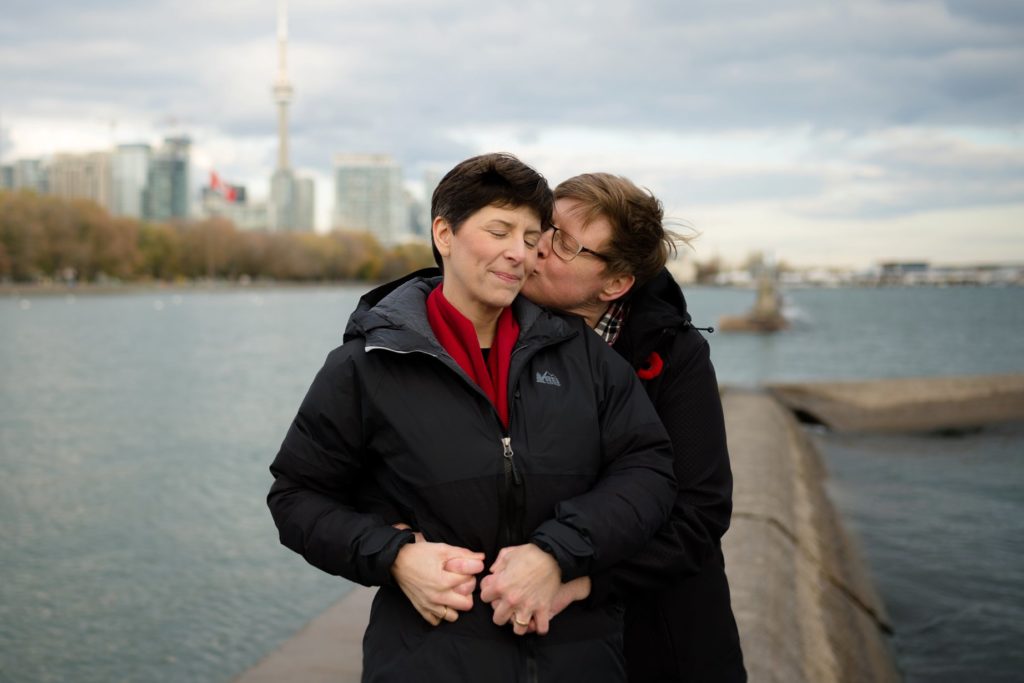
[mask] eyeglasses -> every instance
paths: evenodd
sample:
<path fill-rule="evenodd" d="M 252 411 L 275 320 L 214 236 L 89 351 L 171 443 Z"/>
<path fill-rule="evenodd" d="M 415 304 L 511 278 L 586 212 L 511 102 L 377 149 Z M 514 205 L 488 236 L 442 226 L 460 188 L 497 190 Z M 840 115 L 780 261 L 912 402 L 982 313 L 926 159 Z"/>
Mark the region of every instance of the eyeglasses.
<path fill-rule="evenodd" d="M 583 246 L 572 236 L 554 225 L 549 225 L 549 229 L 553 230 L 552 239 L 552 248 L 555 254 L 564 261 L 569 262 L 576 258 L 581 253 L 586 253 L 605 261 L 609 261 L 610 257 Z"/>

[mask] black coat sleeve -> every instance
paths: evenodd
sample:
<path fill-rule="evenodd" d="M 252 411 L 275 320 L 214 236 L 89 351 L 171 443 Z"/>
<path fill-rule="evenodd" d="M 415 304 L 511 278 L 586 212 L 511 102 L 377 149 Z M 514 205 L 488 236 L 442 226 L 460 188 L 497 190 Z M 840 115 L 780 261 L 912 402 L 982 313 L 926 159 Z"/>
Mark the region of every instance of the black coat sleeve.
<path fill-rule="evenodd" d="M 615 566 L 612 571 L 592 576 L 592 599 L 600 601 L 610 594 L 621 595 L 664 588 L 682 576 L 699 573 L 719 546 L 721 538 L 729 527 L 732 508 L 732 479 L 721 400 L 708 344 L 696 330 L 689 328 L 675 334 L 660 376 L 647 381 L 646 388 L 672 441 L 674 453 L 674 469 L 678 490 L 670 519 L 643 549 Z"/>
<path fill-rule="evenodd" d="M 565 581 L 608 568 L 642 548 L 668 518 L 676 493 L 669 438 L 632 369 L 597 336 L 588 330 L 584 332 L 584 345 L 591 362 L 599 412 L 599 425 L 604 463 L 600 478 L 589 492 L 558 503 L 554 518 L 542 523 L 534 532 L 530 540 L 556 557 Z"/>
<path fill-rule="evenodd" d="M 362 435 L 361 386 L 352 356 L 362 354 L 361 341 L 351 343 L 332 352 L 312 383 L 270 469 L 274 479 L 267 500 L 282 543 L 321 570 L 366 585 L 383 585 L 392 582 L 390 568 L 401 546 L 413 540 L 412 532 L 393 529 L 381 516 L 357 512 L 353 505 L 354 486 L 366 458 Z"/>

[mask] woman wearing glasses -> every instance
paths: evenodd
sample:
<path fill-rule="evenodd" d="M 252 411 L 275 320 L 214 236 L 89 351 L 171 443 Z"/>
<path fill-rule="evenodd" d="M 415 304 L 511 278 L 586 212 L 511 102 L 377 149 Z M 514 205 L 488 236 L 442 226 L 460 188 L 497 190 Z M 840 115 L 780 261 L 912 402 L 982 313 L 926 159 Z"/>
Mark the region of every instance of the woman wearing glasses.
<path fill-rule="evenodd" d="M 550 607 L 564 582 L 605 570 L 640 549 L 667 518 L 675 495 L 668 438 L 631 369 L 575 318 L 556 316 L 518 295 L 535 263 L 543 225 L 550 223 L 552 197 L 544 178 L 512 156 L 492 154 L 463 161 L 445 176 L 432 197 L 433 239 L 443 264 L 443 278 L 414 277 L 367 295 L 349 322 L 344 345 L 331 352 L 309 390 L 271 468 L 275 480 L 267 499 L 283 543 L 320 569 L 366 585 L 380 585 L 363 642 L 363 681 L 623 681 L 621 607 L 613 602 L 589 610 L 577 602 L 559 615 L 558 626 L 542 637 L 527 632 L 547 633 Z M 478 599 L 475 576 L 487 566 L 510 569 L 497 610 Z"/>
<path fill-rule="evenodd" d="M 732 505 L 732 478 L 720 397 L 707 341 L 691 323 L 683 293 L 664 267 L 675 237 L 664 229 L 662 203 L 627 179 L 604 173 L 591 173 L 568 179 L 555 188 L 554 228 L 539 243 L 537 264 L 522 293 L 536 303 L 577 314 L 635 369 L 673 442 L 678 493 L 670 520 L 644 549 L 611 570 L 575 580 L 561 597 L 564 602 L 589 593 L 591 602 L 600 604 L 609 594 L 626 597 L 625 647 L 630 681 L 679 681 L 737 682 L 747 680 L 724 565 L 720 539 L 729 527 Z M 490 579 L 485 579 L 484 599 L 491 598 Z"/>

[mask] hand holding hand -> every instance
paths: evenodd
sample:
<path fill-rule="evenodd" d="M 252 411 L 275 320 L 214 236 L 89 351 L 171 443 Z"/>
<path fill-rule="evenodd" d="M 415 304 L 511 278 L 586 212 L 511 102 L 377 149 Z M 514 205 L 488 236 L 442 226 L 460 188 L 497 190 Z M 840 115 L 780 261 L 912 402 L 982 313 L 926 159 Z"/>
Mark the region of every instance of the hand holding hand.
<path fill-rule="evenodd" d="M 491 574 L 481 580 L 481 599 L 491 604 L 494 610 L 493 623 L 503 625 L 512 620 L 514 633 L 521 636 L 534 629 L 541 635 L 547 634 L 556 595 L 561 585 L 561 572 L 554 557 L 533 544 L 503 548 L 490 569 Z"/>
<path fill-rule="evenodd" d="M 433 625 L 437 625 L 443 620 L 453 622 L 458 619 L 458 612 L 472 609 L 472 596 L 476 583 L 476 575 L 484 570 L 484 554 L 447 544 L 426 542 L 418 532 L 415 543 L 408 543 L 401 548 L 390 570 L 403 592 L 423 618 Z"/>

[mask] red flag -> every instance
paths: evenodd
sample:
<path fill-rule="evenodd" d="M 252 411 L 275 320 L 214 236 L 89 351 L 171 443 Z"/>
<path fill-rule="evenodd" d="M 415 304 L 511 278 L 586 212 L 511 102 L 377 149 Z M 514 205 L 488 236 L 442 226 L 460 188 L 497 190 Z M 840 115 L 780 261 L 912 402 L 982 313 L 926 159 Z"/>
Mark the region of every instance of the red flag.
<path fill-rule="evenodd" d="M 219 176 L 216 172 L 211 170 L 210 175 L 210 189 L 219 194 L 227 201 L 233 203 L 237 200 L 238 193 L 236 187 L 222 182 Z"/>

